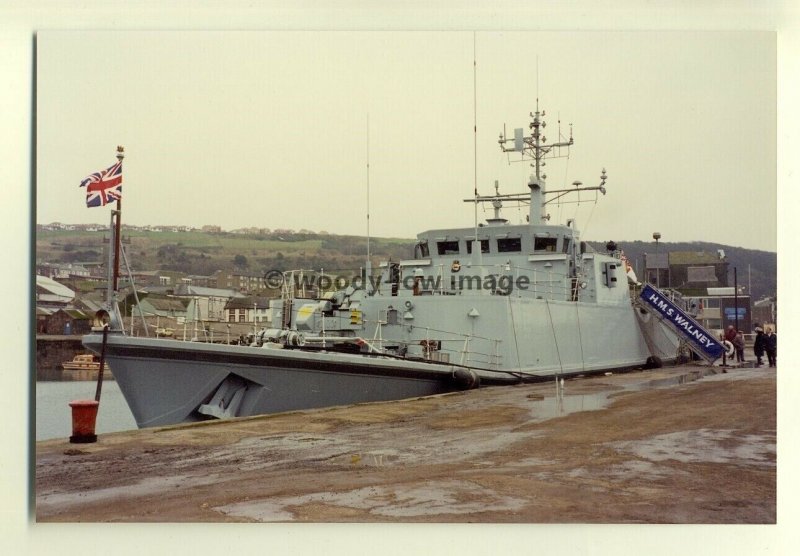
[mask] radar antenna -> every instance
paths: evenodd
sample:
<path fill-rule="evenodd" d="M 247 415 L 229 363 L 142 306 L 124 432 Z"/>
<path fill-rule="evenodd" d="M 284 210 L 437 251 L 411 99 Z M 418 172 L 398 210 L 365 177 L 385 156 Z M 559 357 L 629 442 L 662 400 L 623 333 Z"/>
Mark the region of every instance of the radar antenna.
<path fill-rule="evenodd" d="M 535 172 L 529 176 L 528 186 L 530 191 L 526 193 L 501 195 L 497 189 L 495 195 L 488 197 L 476 197 L 472 199 L 464 199 L 465 202 L 492 202 L 496 211 L 500 209 L 495 203 L 505 200 L 530 203 L 528 221 L 533 225 L 549 220 L 549 215 L 545 211 L 545 205 L 570 193 L 589 191 L 599 192 L 604 195 L 607 176 L 605 168 L 601 173 L 600 185 L 584 187 L 580 181 L 573 182 L 574 188 L 546 191 L 546 175 L 543 171 L 547 158 L 567 158 L 571 147 L 574 143 L 572 125 L 569 123 L 570 131 L 568 138 L 561 136 L 559 119 L 558 141 L 548 143 L 544 133 L 546 112 L 539 109 L 537 97 L 536 102 L 536 111 L 530 113 L 531 121 L 529 125 L 530 135 L 525 135 L 523 128 L 514 129 L 514 137 L 508 137 L 504 128 L 498 142 L 503 152 L 509 154 L 509 163 L 527 161 Z M 511 160 L 510 153 L 520 152 L 519 160 Z M 558 194 L 553 198 L 545 201 L 546 194 Z"/>

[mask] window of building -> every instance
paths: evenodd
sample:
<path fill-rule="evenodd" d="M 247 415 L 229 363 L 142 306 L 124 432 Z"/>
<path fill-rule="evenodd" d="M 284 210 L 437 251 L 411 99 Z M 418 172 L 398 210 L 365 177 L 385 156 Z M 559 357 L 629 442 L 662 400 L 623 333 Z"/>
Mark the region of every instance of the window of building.
<path fill-rule="evenodd" d="M 480 240 L 481 250 L 482 253 L 489 253 L 490 251 L 489 246 L 489 242 L 488 238 L 483 240 Z M 467 240 L 467 253 L 470 254 L 472 253 L 472 247 L 475 240 Z"/>
<path fill-rule="evenodd" d="M 714 318 L 716 319 L 706 319 L 704 320 L 704 324 L 705 328 L 710 329 L 722 329 L 722 319 L 718 319 Z"/>
<path fill-rule="evenodd" d="M 703 298 L 702 300 L 704 309 L 705 308 L 716 308 L 716 309 L 720 308 L 720 302 L 719 298 Z"/>
<path fill-rule="evenodd" d="M 245 314 L 246 314 L 245 310 L 241 310 L 238 318 L 239 322 L 245 322 Z"/>
<path fill-rule="evenodd" d="M 228 322 L 235 322 L 235 310 L 233 309 L 229 309 L 228 312 Z"/>
<path fill-rule="evenodd" d="M 521 238 L 517 237 L 518 238 L 498 238 L 497 242 L 498 248 L 498 252 L 521 252 Z"/>
<path fill-rule="evenodd" d="M 437 242 L 438 254 L 441 255 L 446 255 L 459 254 L 459 240 L 453 241 L 443 241 Z"/>
<path fill-rule="evenodd" d="M 555 252 L 557 244 L 557 238 L 543 237 L 534 237 L 534 251 Z"/>

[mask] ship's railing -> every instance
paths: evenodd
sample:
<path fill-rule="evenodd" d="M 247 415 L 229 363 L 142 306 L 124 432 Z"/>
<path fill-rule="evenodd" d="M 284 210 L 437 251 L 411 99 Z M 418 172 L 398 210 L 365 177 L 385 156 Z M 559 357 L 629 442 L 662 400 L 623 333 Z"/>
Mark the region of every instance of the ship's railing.
<path fill-rule="evenodd" d="M 232 322 L 222 320 L 202 319 L 195 319 L 179 316 L 143 311 L 148 326 L 149 334 L 143 328 L 140 317 L 130 318 L 130 325 L 127 330 L 127 334 L 131 336 L 147 336 L 159 339 L 177 340 L 208 343 L 237 344 L 241 343 L 242 339 L 254 333 L 259 327 L 268 326 L 267 322 L 240 321 Z"/>
<path fill-rule="evenodd" d="M 445 330 L 429 327 L 424 327 L 407 324 L 402 325 L 409 333 L 410 338 L 395 338 L 387 339 L 383 337 L 383 328 L 388 322 L 381 320 L 373 321 L 364 319 L 365 325 L 375 325 L 375 332 L 371 343 L 383 350 L 388 345 L 405 345 L 409 350 L 407 355 L 414 356 L 420 356 L 424 359 L 434 361 L 454 363 L 467 366 L 473 365 L 499 369 L 502 364 L 502 355 L 500 351 L 502 340 L 498 338 L 491 338 L 479 335 Z M 476 342 L 481 343 L 486 351 L 482 351 L 474 347 Z"/>
<path fill-rule="evenodd" d="M 692 316 L 696 316 L 696 311 L 692 310 L 686 297 L 678 291 L 668 288 L 660 288 L 659 290 L 663 296 L 663 297 L 668 299 L 675 305 Z M 638 300 L 642 290 L 646 284 L 642 283 L 637 285 L 633 283 L 630 287 L 630 297 L 635 304 Z M 655 287 L 654 283 L 649 286 Z"/>

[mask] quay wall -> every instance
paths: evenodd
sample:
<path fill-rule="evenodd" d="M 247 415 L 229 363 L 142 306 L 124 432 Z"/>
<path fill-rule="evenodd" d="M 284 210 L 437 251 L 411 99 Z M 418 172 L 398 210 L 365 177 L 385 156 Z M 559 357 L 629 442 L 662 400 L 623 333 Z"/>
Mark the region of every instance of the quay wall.
<path fill-rule="evenodd" d="M 37 377 L 43 373 L 51 373 L 62 370 L 61 365 L 64 361 L 68 361 L 73 359 L 75 355 L 82 353 L 89 353 L 83 346 L 81 342 L 82 336 L 78 335 L 68 336 L 46 335 L 36 335 L 36 365 Z"/>

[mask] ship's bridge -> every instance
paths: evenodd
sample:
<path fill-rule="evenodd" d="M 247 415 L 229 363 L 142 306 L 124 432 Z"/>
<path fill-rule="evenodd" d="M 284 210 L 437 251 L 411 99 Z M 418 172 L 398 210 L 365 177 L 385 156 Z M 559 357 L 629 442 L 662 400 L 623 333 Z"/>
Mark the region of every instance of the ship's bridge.
<path fill-rule="evenodd" d="M 575 300 L 577 295 L 578 277 L 586 245 L 580 241 L 579 232 L 570 225 L 526 225 L 491 224 L 473 228 L 459 228 L 430 230 L 418 234 L 413 259 L 382 263 L 379 294 L 395 296 L 418 295 L 452 295 L 475 294 L 510 295 L 512 291 L 519 290 L 516 295 L 565 300 Z"/>
<path fill-rule="evenodd" d="M 529 225 L 503 225 L 501 226 L 478 226 L 477 231 L 477 239 L 480 243 L 480 257 L 473 256 L 473 248 L 476 238 L 476 228 L 443 229 L 427 231 L 419 234 L 414 253 L 414 260 L 430 259 L 433 263 L 448 262 L 459 259 L 466 263 L 469 258 L 473 264 L 480 264 L 481 259 L 487 261 L 517 259 L 526 260 L 530 256 L 560 254 L 571 254 L 579 237 L 579 233 L 570 226 L 550 225 L 533 226 Z"/>

